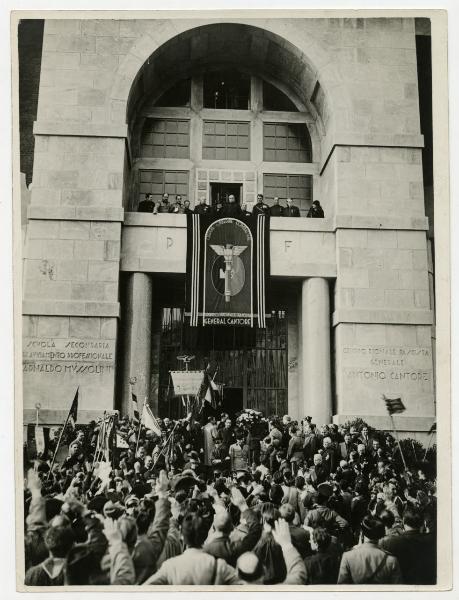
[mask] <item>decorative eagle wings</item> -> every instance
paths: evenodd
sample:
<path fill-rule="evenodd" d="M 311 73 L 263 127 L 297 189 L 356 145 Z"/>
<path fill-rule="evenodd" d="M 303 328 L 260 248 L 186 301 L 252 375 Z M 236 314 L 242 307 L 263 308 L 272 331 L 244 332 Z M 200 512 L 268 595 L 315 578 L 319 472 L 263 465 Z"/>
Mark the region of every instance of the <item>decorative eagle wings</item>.
<path fill-rule="evenodd" d="M 210 244 L 210 246 L 214 251 L 218 255 L 225 256 L 226 253 L 230 254 L 230 250 L 232 256 L 239 256 L 248 246 L 242 246 L 234 245 L 234 246 L 226 247 L 223 245 L 216 245 Z"/>

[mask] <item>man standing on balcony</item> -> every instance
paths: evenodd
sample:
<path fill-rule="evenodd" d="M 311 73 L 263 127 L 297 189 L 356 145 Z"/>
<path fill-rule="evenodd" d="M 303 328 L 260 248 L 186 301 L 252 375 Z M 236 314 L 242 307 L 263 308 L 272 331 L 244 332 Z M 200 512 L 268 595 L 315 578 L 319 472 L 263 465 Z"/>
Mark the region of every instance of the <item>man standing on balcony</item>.
<path fill-rule="evenodd" d="M 162 199 L 161 204 L 157 208 L 157 212 L 160 213 L 169 213 L 171 208 L 169 204 L 169 195 L 168 193 L 164 193 L 162 197 Z"/>
<path fill-rule="evenodd" d="M 252 214 L 255 216 L 260 215 L 269 214 L 269 209 L 268 205 L 263 202 L 263 194 L 258 194 L 257 197 L 257 201 L 255 205 L 253 207 Z"/>
<path fill-rule="evenodd" d="M 309 218 L 324 218 L 324 212 L 318 200 L 315 200 L 309 210 L 307 216 Z"/>
<path fill-rule="evenodd" d="M 175 204 L 171 207 L 170 212 L 176 214 L 183 214 L 184 212 L 184 208 L 182 204 L 182 199 L 181 195 L 176 195 L 176 200 Z"/>
<path fill-rule="evenodd" d="M 209 214 L 211 209 L 210 210 L 210 206 L 206 203 L 206 198 L 202 196 L 199 200 L 199 204 L 196 206 L 194 210 L 195 214 Z"/>
<path fill-rule="evenodd" d="M 151 193 L 149 193 L 145 195 L 145 199 L 140 202 L 138 206 L 138 212 L 152 213 L 154 212 L 155 204 L 153 201 L 153 197 Z"/>
<path fill-rule="evenodd" d="M 286 217 L 300 217 L 300 212 L 298 207 L 294 205 L 291 198 L 287 198 L 287 206 L 283 211 L 283 216 Z"/>
<path fill-rule="evenodd" d="M 234 195 L 230 194 L 228 198 L 228 202 L 223 206 L 223 212 L 222 216 L 227 217 L 236 217 L 236 218 L 241 216 L 241 209 L 239 204 L 237 203 Z"/>
<path fill-rule="evenodd" d="M 279 203 L 279 197 L 274 197 L 273 205 L 270 208 L 269 212 L 271 217 L 278 217 L 283 216 L 284 208 Z"/>

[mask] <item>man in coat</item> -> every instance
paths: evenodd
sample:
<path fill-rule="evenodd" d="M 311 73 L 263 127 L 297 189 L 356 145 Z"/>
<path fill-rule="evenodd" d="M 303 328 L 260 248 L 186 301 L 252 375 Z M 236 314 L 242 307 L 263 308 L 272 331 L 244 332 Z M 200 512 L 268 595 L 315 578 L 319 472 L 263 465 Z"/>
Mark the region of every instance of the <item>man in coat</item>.
<path fill-rule="evenodd" d="M 324 218 L 324 212 L 318 200 L 315 200 L 309 210 L 307 214 L 308 219 L 309 218 Z"/>
<path fill-rule="evenodd" d="M 405 510 L 403 516 L 403 525 L 405 531 L 398 535 L 394 535 L 386 537 L 381 541 L 380 545 L 381 549 L 394 555 L 399 561 L 404 584 L 417 585 L 434 585 L 436 582 L 436 546 L 434 534 L 420 532 L 423 522 L 422 515 L 416 508 L 412 508 L 408 506 Z"/>
<path fill-rule="evenodd" d="M 287 217 L 300 217 L 300 212 L 298 207 L 294 205 L 291 198 L 287 198 L 287 207 L 284 208 L 282 216 Z"/>
<path fill-rule="evenodd" d="M 363 543 L 356 545 L 342 556 L 337 584 L 398 584 L 403 583 L 398 559 L 378 548 L 378 540 L 384 536 L 385 530 L 383 523 L 378 519 L 366 516 L 362 521 L 361 530 Z"/>
<path fill-rule="evenodd" d="M 284 207 L 280 205 L 279 201 L 279 197 L 274 197 L 273 204 L 270 208 L 269 212 L 270 216 L 277 217 L 283 216 Z"/>
<path fill-rule="evenodd" d="M 153 201 L 153 197 L 151 193 L 149 193 L 145 195 L 145 199 L 140 202 L 138 206 L 138 212 L 154 213 L 155 204 Z"/>
<path fill-rule="evenodd" d="M 350 453 L 356 449 L 356 446 L 352 443 L 352 439 L 350 433 L 346 431 L 344 435 L 344 441 L 339 444 L 339 449 L 340 455 L 342 459 L 347 461 L 349 459 Z"/>
<path fill-rule="evenodd" d="M 199 204 L 195 207 L 194 212 L 196 214 L 200 214 L 204 215 L 206 214 L 210 214 L 211 211 L 211 207 L 207 204 L 206 199 L 205 197 L 201 197 L 199 200 Z"/>
<path fill-rule="evenodd" d="M 257 197 L 257 201 L 255 205 L 253 207 L 252 213 L 254 216 L 261 215 L 269 215 L 270 213 L 269 206 L 263 202 L 263 194 L 258 194 Z"/>

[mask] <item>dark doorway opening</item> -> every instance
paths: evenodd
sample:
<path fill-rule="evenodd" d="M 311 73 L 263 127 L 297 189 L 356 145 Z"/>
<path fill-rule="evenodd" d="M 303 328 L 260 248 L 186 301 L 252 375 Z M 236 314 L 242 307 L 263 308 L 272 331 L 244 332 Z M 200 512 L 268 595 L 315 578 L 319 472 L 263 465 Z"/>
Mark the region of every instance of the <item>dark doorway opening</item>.
<path fill-rule="evenodd" d="M 211 205 L 216 206 L 219 202 L 223 205 L 228 202 L 228 198 L 231 194 L 235 196 L 236 203 L 240 204 L 241 200 L 242 184 L 236 183 L 210 183 L 211 193 Z"/>
<path fill-rule="evenodd" d="M 243 387 L 224 387 L 223 390 L 222 412 L 227 412 L 232 418 L 237 413 L 243 410 Z"/>

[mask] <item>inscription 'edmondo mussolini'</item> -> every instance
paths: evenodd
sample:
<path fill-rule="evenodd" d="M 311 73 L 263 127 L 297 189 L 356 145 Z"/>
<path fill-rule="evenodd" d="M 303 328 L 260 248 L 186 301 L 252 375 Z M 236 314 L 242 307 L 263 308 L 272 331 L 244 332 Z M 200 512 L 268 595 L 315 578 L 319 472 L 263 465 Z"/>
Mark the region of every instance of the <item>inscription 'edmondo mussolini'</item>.
<path fill-rule="evenodd" d="M 25 338 L 23 346 L 23 372 L 32 373 L 42 373 L 54 375 L 66 374 L 91 375 L 101 375 L 110 373 L 114 370 L 115 350 L 115 340 L 92 340 L 49 338 Z"/>

